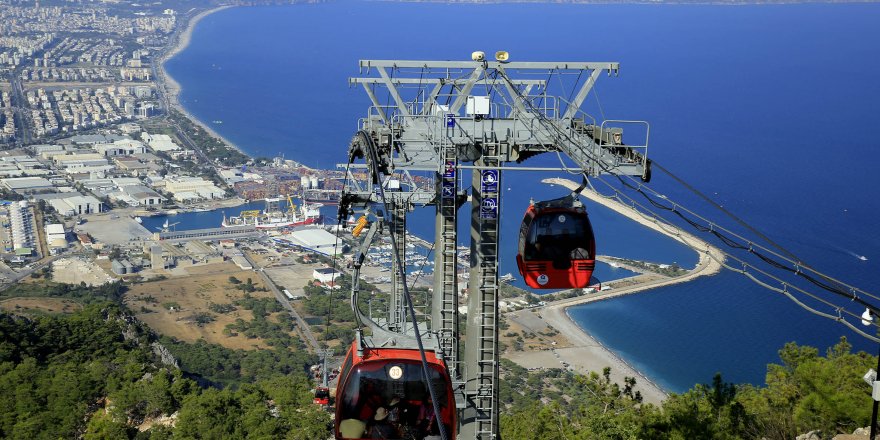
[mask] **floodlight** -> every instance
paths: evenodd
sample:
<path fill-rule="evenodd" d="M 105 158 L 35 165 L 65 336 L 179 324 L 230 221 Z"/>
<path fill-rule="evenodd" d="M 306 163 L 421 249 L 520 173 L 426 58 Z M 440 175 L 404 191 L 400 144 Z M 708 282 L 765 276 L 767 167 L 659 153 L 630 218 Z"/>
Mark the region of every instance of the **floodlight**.
<path fill-rule="evenodd" d="M 504 62 L 508 61 L 509 57 L 509 53 L 506 51 L 497 51 L 495 55 L 495 59 L 500 62 Z"/>
<path fill-rule="evenodd" d="M 485 53 L 482 51 L 474 51 L 471 56 L 473 61 L 484 61 L 485 59 Z"/>

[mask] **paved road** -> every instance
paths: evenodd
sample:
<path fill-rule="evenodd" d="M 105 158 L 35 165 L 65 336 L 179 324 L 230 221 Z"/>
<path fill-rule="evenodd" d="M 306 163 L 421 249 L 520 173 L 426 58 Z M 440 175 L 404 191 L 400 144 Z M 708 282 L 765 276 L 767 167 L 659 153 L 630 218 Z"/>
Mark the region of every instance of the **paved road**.
<path fill-rule="evenodd" d="M 211 160 L 197 147 L 188 134 L 183 131 L 179 125 L 170 118 L 172 107 L 172 101 L 168 94 L 165 75 L 161 73 L 159 65 L 165 61 L 168 54 L 177 45 L 177 41 L 186 30 L 191 17 L 187 15 L 181 22 L 183 26 L 177 26 L 171 39 L 174 43 L 167 45 L 163 52 L 157 58 L 157 62 L 152 63 L 152 72 L 162 109 L 165 115 L 165 120 L 174 128 L 177 135 L 185 145 L 185 147 L 194 151 L 206 164 L 210 166 L 219 174 L 219 170 Z"/>
<path fill-rule="evenodd" d="M 12 72 L 12 76 L 10 80 L 12 88 L 11 92 L 12 104 L 17 124 L 16 127 L 16 143 L 20 146 L 26 145 L 31 143 L 31 134 L 29 120 L 29 106 L 22 87 L 20 79 L 18 75 L 18 70 Z"/>
<path fill-rule="evenodd" d="M 62 257 L 68 256 L 73 253 L 69 252 L 52 256 L 47 259 L 44 259 L 37 263 L 36 263 L 30 268 L 17 272 L 7 281 L 0 284 L 0 291 L 4 290 L 18 282 L 20 280 L 25 278 L 33 273 L 42 269 L 56 260 Z"/>
<path fill-rule="evenodd" d="M 299 331 L 308 342 L 314 353 L 318 353 L 320 347 L 309 326 L 292 306 L 284 293 L 280 291 L 276 285 L 262 269 L 258 267 L 248 254 L 244 251 L 243 255 L 246 260 L 254 267 L 261 277 L 265 285 L 267 285 L 274 294 L 276 298 L 288 312 L 295 321 Z"/>

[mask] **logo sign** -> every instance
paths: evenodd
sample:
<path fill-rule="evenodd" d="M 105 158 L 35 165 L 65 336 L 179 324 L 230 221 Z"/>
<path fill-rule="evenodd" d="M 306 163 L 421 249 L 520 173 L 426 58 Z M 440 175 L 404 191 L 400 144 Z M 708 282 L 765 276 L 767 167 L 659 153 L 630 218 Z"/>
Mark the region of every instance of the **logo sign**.
<path fill-rule="evenodd" d="M 498 192 L 498 170 L 483 170 L 481 173 L 481 192 Z"/>
<path fill-rule="evenodd" d="M 447 160 L 445 164 L 445 166 L 443 176 L 445 178 L 454 178 L 455 176 L 455 161 L 451 160 Z"/>
<path fill-rule="evenodd" d="M 537 277 L 536 281 L 537 281 L 539 285 L 546 285 L 549 281 L 549 277 L 545 274 L 541 274 Z"/>
<path fill-rule="evenodd" d="M 443 182 L 442 187 L 442 197 L 446 198 L 450 198 L 454 197 L 455 193 L 455 186 L 454 182 Z"/>
<path fill-rule="evenodd" d="M 446 127 L 449 128 L 454 128 L 455 126 L 455 115 L 450 113 L 446 115 Z"/>
<path fill-rule="evenodd" d="M 481 212 L 480 217 L 484 219 L 497 219 L 498 215 L 498 201 L 497 197 L 489 197 L 483 199 L 481 205 Z"/>

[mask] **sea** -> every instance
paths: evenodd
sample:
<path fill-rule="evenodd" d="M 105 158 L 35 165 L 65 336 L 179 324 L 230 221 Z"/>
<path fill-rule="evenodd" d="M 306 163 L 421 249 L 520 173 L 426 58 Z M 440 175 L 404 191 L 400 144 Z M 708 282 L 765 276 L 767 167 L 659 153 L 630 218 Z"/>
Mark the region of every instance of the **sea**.
<path fill-rule="evenodd" d="M 339 1 L 299 5 L 231 8 L 207 16 L 195 27 L 190 46 L 166 63 L 167 72 L 182 85 L 181 102 L 189 112 L 252 156 L 283 156 L 316 168 L 332 168 L 345 161 L 347 145 L 370 104 L 362 89 L 348 86 L 347 78 L 359 75 L 358 59 L 468 60 L 472 51 L 507 50 L 516 61 L 619 61 L 620 76 L 601 76 L 585 106 L 607 118 L 650 121 L 649 157 L 812 267 L 870 292 L 879 292 L 880 208 L 877 192 L 880 145 L 880 31 L 880 3 L 812 3 L 735 5 L 518 3 L 466 4 Z M 762 288 L 736 272 L 724 271 L 695 281 L 569 309 L 570 316 L 588 332 L 667 391 L 682 392 L 720 372 L 725 381 L 763 385 L 767 363 L 779 362 L 778 351 L 788 341 L 826 349 L 844 336 L 859 350 L 877 353 L 878 345 L 833 321 L 810 314 L 779 293 Z M 697 253 L 600 206 L 588 204 L 599 253 L 693 268 Z M 501 179 L 502 273 L 515 273 L 516 231 L 529 201 L 561 197 L 567 191 L 539 182 L 544 177 L 566 177 L 565 173 L 505 172 Z M 650 187 L 715 222 L 751 234 L 722 213 L 701 201 L 667 174 L 655 171 Z M 412 231 L 430 238 L 433 210 L 419 209 L 409 218 Z M 611 280 L 631 274 L 602 264 L 595 273 L 598 280 Z M 559 166 L 556 156 L 532 158 L 525 165 Z M 814 287 L 812 291 L 827 298 L 835 297 Z M 466 229 L 462 229 L 461 244 L 467 244 Z"/>

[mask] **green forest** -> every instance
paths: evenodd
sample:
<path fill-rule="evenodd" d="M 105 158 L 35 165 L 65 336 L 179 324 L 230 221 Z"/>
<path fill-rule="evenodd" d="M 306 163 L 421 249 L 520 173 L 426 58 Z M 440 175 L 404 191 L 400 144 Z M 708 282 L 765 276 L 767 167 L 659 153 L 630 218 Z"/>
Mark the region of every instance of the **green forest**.
<path fill-rule="evenodd" d="M 324 439 L 330 437 L 331 417 L 311 403 L 312 385 L 305 374 L 314 357 L 279 347 L 257 351 L 236 351 L 203 342 L 191 344 L 157 336 L 115 302 L 94 301 L 82 310 L 68 315 L 22 316 L 0 312 L 0 401 L 0 438 L 77 438 L 98 439 L 199 438 Z M 818 429 L 824 439 L 868 425 L 871 412 L 870 388 L 860 378 L 877 361 L 872 355 L 853 353 L 845 338 L 825 352 L 791 343 L 779 350 L 780 362 L 768 366 L 765 387 L 725 383 L 720 374 L 684 393 L 672 396 L 660 407 L 644 403 L 633 387 L 636 379 L 628 378 L 622 385 L 611 382 L 609 370 L 584 376 L 560 370 L 530 372 L 506 360 L 502 367 L 501 394 L 502 404 L 501 433 L 503 439 L 789 439 Z M 114 288 L 103 295 L 116 296 Z M 161 356 L 164 349 L 175 357 Z"/>
<path fill-rule="evenodd" d="M 510 407 L 502 416 L 501 429 L 503 439 L 750 439 L 791 440 L 802 434 L 817 430 L 820 437 L 830 439 L 840 433 L 850 434 L 858 428 L 869 426 L 872 407 L 871 388 L 861 379 L 866 371 L 877 364 L 877 358 L 862 352 L 854 353 L 844 337 L 822 357 L 816 348 L 788 343 L 779 352 L 781 363 L 768 365 L 765 387 L 724 383 L 721 374 L 716 374 L 708 384 L 698 384 L 683 394 L 673 394 L 659 407 L 641 402 L 641 397 L 631 389 L 636 380 L 628 377 L 625 384 L 611 383 L 608 370 L 583 377 L 564 372 L 530 373 L 508 361 L 501 396 Z M 537 394 L 539 388 L 552 391 Z"/>
<path fill-rule="evenodd" d="M 162 341 L 179 361 L 180 369 L 157 356 L 158 341 L 146 327 L 112 302 L 88 305 L 81 311 L 68 315 L 25 317 L 2 313 L 0 319 L 0 402 L 0 438 L 33 439 L 84 438 L 88 439 L 159 438 L 272 438 L 307 439 L 326 438 L 331 417 L 311 403 L 311 384 L 304 374 L 312 358 L 280 350 L 252 352 L 234 351 L 210 344 L 186 344 L 166 339 Z"/>

